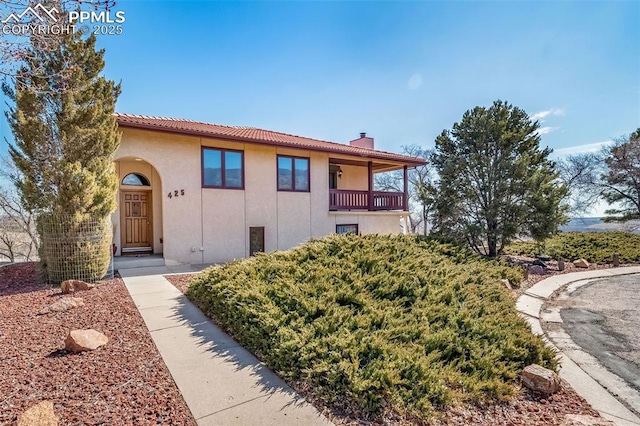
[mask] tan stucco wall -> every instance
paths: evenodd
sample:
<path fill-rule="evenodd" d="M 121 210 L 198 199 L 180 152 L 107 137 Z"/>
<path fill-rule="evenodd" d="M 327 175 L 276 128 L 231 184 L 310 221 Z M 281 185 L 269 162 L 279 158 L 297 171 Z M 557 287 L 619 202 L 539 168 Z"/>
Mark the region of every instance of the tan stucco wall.
<path fill-rule="evenodd" d="M 329 176 L 328 155 L 323 153 L 315 153 L 310 153 L 311 161 L 311 168 L 310 172 L 311 184 L 311 188 L 310 197 L 311 201 L 310 214 L 311 222 L 310 237 L 314 238 L 318 238 L 335 232 L 335 224 L 328 213 L 329 209 Z"/>
<path fill-rule="evenodd" d="M 278 250 L 285 250 L 295 246 L 307 240 L 311 237 L 311 223 L 310 218 L 311 210 L 310 193 L 279 192 L 276 194 L 278 203 Z"/>
<path fill-rule="evenodd" d="M 202 196 L 202 234 L 203 242 L 200 246 L 204 249 L 202 253 L 202 263 L 217 263 L 239 258 L 245 257 L 245 212 L 244 191 L 238 190 L 212 189 L 202 189 Z"/>
<path fill-rule="evenodd" d="M 161 191 L 154 191 L 153 198 L 161 197 L 162 203 L 162 224 L 160 233 L 154 223 L 154 238 L 163 237 L 163 253 L 167 264 L 184 263 L 202 263 L 202 254 L 199 250 L 192 252 L 191 247 L 202 247 L 202 210 L 200 168 L 200 139 L 174 134 L 124 129 L 120 146 L 115 155 L 116 161 L 124 159 L 129 160 L 140 158 L 155 168 L 162 183 Z M 186 195 L 169 199 L 166 195 L 171 191 L 184 189 Z M 154 208 L 154 218 L 157 213 Z"/>
<path fill-rule="evenodd" d="M 400 233 L 399 221 L 403 213 L 374 212 L 344 213 L 329 212 L 328 179 L 329 155 L 319 152 L 240 143 L 204 138 L 124 128 L 120 147 L 116 153 L 116 165 L 120 178 L 131 172 L 142 173 L 152 181 L 154 230 L 154 252 L 163 252 L 166 264 L 189 263 L 195 264 L 223 262 L 249 256 L 249 227 L 260 226 L 265 227 L 265 247 L 267 251 L 289 249 L 313 237 L 320 237 L 335 232 L 335 225 L 341 223 L 358 223 L 360 233 Z M 201 146 L 227 148 L 244 151 L 245 170 L 245 190 L 201 188 Z M 310 157 L 310 193 L 277 191 L 276 154 Z M 343 177 L 338 184 L 341 189 L 367 189 L 367 167 L 343 166 Z M 185 196 L 168 198 L 167 194 L 176 190 L 185 190 Z M 119 227 L 119 211 L 113 214 L 113 222 Z M 120 247 L 118 235 L 115 242 Z"/>
<path fill-rule="evenodd" d="M 278 250 L 278 212 L 276 195 L 276 163 L 274 159 L 275 153 L 275 148 L 263 146 L 254 146 L 251 151 L 245 153 L 245 199 L 246 231 L 243 230 L 244 253 L 245 257 L 249 255 L 249 227 L 265 226 L 265 250 L 270 251 Z"/>
<path fill-rule="evenodd" d="M 352 190 L 366 190 L 368 187 L 368 168 L 365 166 L 340 165 L 342 172 L 342 177 L 337 179 L 337 189 Z"/>
<path fill-rule="evenodd" d="M 401 232 L 400 221 L 402 214 L 394 212 L 332 212 L 331 216 L 334 220 L 334 231 L 337 224 L 358 224 L 358 229 L 359 233 L 364 234 L 374 233 L 381 234 L 397 234 Z"/>

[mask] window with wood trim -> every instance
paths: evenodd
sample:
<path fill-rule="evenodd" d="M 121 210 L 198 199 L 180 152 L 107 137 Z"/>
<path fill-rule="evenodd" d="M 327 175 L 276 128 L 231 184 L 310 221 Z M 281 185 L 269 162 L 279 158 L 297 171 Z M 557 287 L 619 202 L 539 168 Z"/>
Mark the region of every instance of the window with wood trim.
<path fill-rule="evenodd" d="M 298 157 L 278 155 L 277 158 L 277 186 L 279 191 L 285 191 L 310 192 L 310 159 L 305 157 Z"/>
<path fill-rule="evenodd" d="M 122 185 L 133 186 L 150 186 L 149 180 L 143 175 L 139 173 L 128 173 L 122 180 Z"/>
<path fill-rule="evenodd" d="M 340 225 L 336 225 L 336 234 L 343 234 L 352 233 L 358 235 L 358 224 L 338 224 Z"/>
<path fill-rule="evenodd" d="M 244 152 L 242 151 L 214 148 L 202 147 L 202 187 L 237 189 L 244 189 Z"/>

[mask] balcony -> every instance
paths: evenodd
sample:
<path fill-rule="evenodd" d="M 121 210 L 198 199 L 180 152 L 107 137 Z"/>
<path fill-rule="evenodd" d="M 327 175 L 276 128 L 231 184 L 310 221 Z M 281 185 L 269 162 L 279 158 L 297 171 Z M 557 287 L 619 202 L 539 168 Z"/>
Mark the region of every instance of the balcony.
<path fill-rule="evenodd" d="M 329 189 L 329 211 L 348 210 L 388 211 L 393 211 L 397 210 L 401 211 L 406 210 L 405 199 L 406 201 L 405 193 L 401 192 L 390 192 L 359 190 L 347 190 Z"/>
<path fill-rule="evenodd" d="M 391 164 L 383 162 L 363 161 L 340 158 L 329 158 L 329 211 L 408 211 L 408 178 L 407 171 L 409 167 L 405 164 Z M 377 191 L 374 187 L 374 173 L 387 172 L 387 171 L 403 170 L 403 191 L 392 191 Z"/>

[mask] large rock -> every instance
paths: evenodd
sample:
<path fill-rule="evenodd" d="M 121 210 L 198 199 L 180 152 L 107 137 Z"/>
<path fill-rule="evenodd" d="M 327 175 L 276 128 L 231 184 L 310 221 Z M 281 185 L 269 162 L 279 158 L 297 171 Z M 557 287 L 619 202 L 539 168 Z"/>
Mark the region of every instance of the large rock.
<path fill-rule="evenodd" d="M 94 350 L 101 346 L 106 344 L 109 340 L 107 336 L 93 329 L 87 329 L 85 330 L 72 330 L 65 340 L 65 349 L 75 352 Z"/>
<path fill-rule="evenodd" d="M 553 394 L 559 390 L 561 383 L 559 376 L 553 371 L 536 364 L 532 364 L 524 368 L 522 375 L 522 382 L 524 386 L 536 392 L 547 394 Z"/>
<path fill-rule="evenodd" d="M 77 291 L 88 290 L 94 289 L 95 285 L 87 283 L 83 281 L 79 280 L 67 280 L 61 283 L 61 289 L 63 294 L 73 293 Z"/>
<path fill-rule="evenodd" d="M 43 401 L 30 408 L 20 415 L 15 425 L 18 426 L 58 426 L 58 419 L 53 408 L 53 402 L 49 401 Z"/>
<path fill-rule="evenodd" d="M 529 267 L 529 271 L 531 274 L 538 275 L 545 275 L 547 274 L 547 270 L 546 268 L 539 265 L 533 265 Z"/>
<path fill-rule="evenodd" d="M 55 312 L 64 312 L 73 308 L 80 306 L 84 306 L 83 298 L 66 297 L 60 299 L 52 304 L 42 309 L 38 314 L 43 315 Z"/>
<path fill-rule="evenodd" d="M 589 266 L 589 262 L 584 259 L 578 259 L 573 261 L 573 265 L 577 268 L 588 268 Z"/>
<path fill-rule="evenodd" d="M 544 268 L 547 268 L 547 266 L 541 259 L 537 259 L 532 262 L 532 265 L 536 265 L 540 266 Z"/>
<path fill-rule="evenodd" d="M 615 423 L 611 421 L 603 419 L 604 418 L 585 415 L 573 414 L 566 414 L 563 421 L 561 425 L 564 426 L 615 426 Z"/>

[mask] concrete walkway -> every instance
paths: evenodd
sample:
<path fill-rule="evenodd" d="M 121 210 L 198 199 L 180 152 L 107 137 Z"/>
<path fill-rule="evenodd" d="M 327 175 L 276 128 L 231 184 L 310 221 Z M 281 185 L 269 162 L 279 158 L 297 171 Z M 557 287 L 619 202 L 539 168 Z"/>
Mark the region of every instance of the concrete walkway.
<path fill-rule="evenodd" d="M 178 290 L 161 275 L 176 272 L 191 272 L 191 268 L 154 267 L 148 268 L 125 269 L 119 271 L 152 336 L 154 342 L 188 406 L 199 425 L 331 425 L 329 421 L 247 351 L 215 325 Z"/>
<path fill-rule="evenodd" d="M 629 391 L 623 380 L 606 369 L 594 358 L 572 342 L 568 334 L 564 332 L 546 334 L 545 338 L 549 345 L 560 352 L 560 360 L 561 366 L 560 375 L 605 418 L 612 421 L 621 426 L 640 426 L 640 418 L 619 401 L 618 397 L 628 404 L 633 405 L 631 397 L 625 398 Z M 532 287 L 519 297 L 516 306 L 518 310 L 529 323 L 535 334 L 545 335 L 541 322 L 563 323 L 558 311 L 551 311 L 542 309 L 545 303 L 557 296 L 556 292 L 570 285 L 570 290 L 574 290 L 595 280 L 614 276 L 640 273 L 640 267 L 626 267 L 602 270 L 596 270 L 558 275 L 543 280 Z M 570 351 L 562 353 L 550 340 L 562 339 L 562 347 L 571 347 Z"/>

